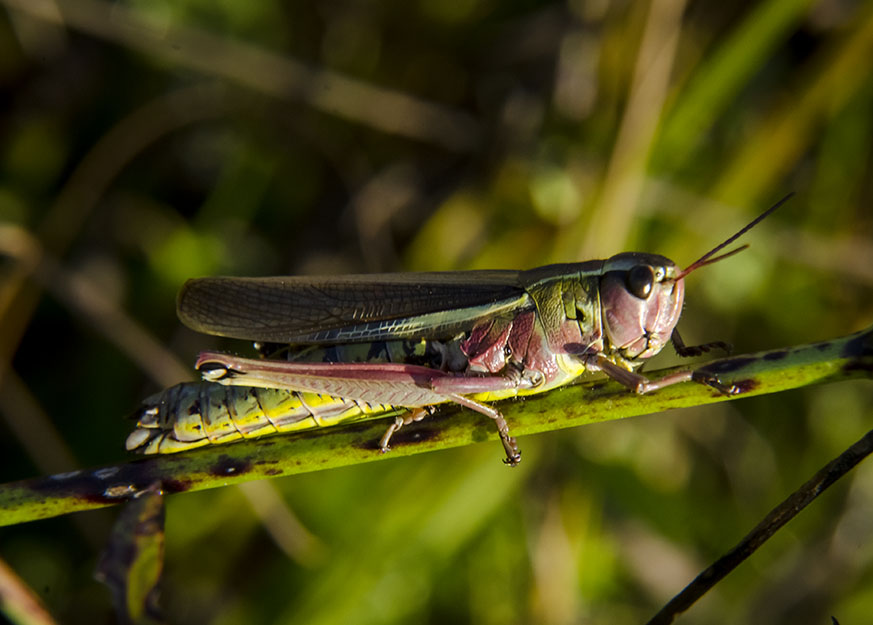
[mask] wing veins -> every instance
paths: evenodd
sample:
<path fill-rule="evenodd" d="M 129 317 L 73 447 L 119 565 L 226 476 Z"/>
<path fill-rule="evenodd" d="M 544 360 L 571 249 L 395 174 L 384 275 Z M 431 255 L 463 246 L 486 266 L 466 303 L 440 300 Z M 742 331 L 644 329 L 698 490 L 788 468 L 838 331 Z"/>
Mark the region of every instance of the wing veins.
<path fill-rule="evenodd" d="M 229 337 L 276 342 L 311 343 L 334 343 L 382 340 L 396 338 L 446 338 L 472 325 L 476 320 L 494 311 L 505 311 L 525 304 L 526 291 L 518 283 L 518 271 L 487 271 L 424 274 L 388 274 L 369 276 L 343 276 L 336 278 L 209 278 L 189 281 L 182 289 L 178 302 L 178 314 L 184 323 L 195 330 Z"/>

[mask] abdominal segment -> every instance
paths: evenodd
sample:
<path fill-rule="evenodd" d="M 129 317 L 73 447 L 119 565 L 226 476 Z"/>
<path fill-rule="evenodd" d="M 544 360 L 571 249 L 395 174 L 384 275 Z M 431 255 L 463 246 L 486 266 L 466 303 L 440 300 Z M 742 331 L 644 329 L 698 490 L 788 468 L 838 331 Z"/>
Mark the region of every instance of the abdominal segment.
<path fill-rule="evenodd" d="M 404 409 L 382 404 L 372 404 L 345 398 L 293 390 L 228 386 L 207 382 L 181 383 L 146 399 L 136 414 L 136 428 L 126 440 L 126 449 L 145 454 L 172 453 L 212 444 L 218 444 L 279 433 L 291 433 L 397 414 Z"/>

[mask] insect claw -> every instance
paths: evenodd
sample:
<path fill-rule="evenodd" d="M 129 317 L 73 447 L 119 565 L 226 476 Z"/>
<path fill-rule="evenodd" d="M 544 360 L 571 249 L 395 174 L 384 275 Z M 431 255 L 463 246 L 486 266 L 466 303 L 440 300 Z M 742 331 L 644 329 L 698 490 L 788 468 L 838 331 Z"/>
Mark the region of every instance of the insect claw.
<path fill-rule="evenodd" d="M 521 460 L 521 452 L 518 448 L 516 439 L 501 432 L 501 441 L 504 447 L 506 455 L 506 458 L 503 459 L 503 463 L 511 467 L 517 466 Z"/>
<path fill-rule="evenodd" d="M 710 386 L 722 394 L 726 396 L 731 396 L 736 395 L 740 393 L 740 388 L 737 386 L 732 384 L 730 385 L 716 384 L 715 383 L 708 385 Z"/>
<path fill-rule="evenodd" d="M 730 384 L 725 384 L 720 381 L 717 376 L 705 372 L 695 371 L 692 376 L 693 380 L 710 387 L 722 394 L 726 396 L 730 396 L 738 394 L 741 390 L 736 385 Z"/>
<path fill-rule="evenodd" d="M 521 460 L 521 452 L 519 451 L 511 455 L 507 455 L 507 457 L 503 459 L 503 463 L 509 467 L 513 467 L 518 466 Z"/>

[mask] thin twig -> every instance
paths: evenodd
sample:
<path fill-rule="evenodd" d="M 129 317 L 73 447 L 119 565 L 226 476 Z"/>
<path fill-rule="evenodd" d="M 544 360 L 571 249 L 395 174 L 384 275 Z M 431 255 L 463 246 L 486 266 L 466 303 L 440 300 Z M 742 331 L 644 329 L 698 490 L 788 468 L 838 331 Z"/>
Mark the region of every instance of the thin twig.
<path fill-rule="evenodd" d="M 873 429 L 837 457 L 826 465 L 804 484 L 770 512 L 760 523 L 735 546 L 701 573 L 687 586 L 648 621 L 647 625 L 667 625 L 692 605 L 752 554 L 790 520 L 873 451 Z"/>

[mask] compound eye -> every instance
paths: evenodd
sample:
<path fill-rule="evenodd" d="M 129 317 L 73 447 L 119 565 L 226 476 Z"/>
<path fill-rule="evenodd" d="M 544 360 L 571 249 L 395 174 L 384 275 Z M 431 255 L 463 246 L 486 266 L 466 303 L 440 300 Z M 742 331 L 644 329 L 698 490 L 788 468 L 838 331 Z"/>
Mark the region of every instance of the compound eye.
<path fill-rule="evenodd" d="M 631 268 L 628 272 L 626 278 L 626 284 L 629 291 L 636 297 L 640 299 L 647 299 L 651 293 L 655 279 L 653 268 L 648 265 L 638 265 Z"/>

